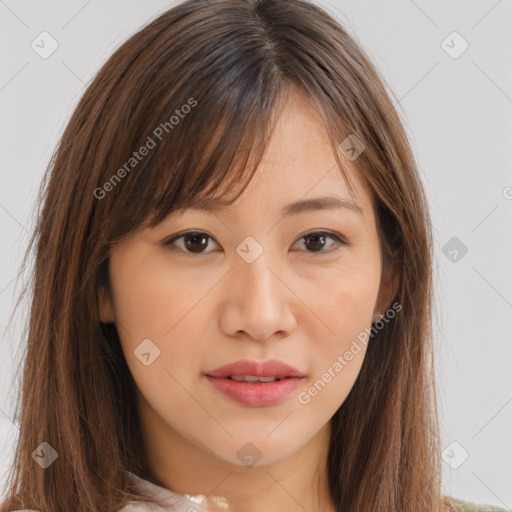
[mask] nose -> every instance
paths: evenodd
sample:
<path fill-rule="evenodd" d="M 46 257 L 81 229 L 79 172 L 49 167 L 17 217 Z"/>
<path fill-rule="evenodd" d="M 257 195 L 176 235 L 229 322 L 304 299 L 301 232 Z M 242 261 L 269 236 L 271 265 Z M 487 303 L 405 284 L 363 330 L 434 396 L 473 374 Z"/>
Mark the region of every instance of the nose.
<path fill-rule="evenodd" d="M 290 334 L 296 327 L 296 320 L 293 310 L 295 296 L 285 281 L 284 276 L 279 275 L 277 267 L 265 251 L 255 261 L 248 263 L 242 258 L 235 258 L 234 266 L 228 275 L 225 284 L 225 298 L 221 307 L 220 324 L 222 331 L 231 336 L 239 337 L 245 334 L 247 338 L 260 341 L 266 340 L 274 336 L 283 338 Z"/>

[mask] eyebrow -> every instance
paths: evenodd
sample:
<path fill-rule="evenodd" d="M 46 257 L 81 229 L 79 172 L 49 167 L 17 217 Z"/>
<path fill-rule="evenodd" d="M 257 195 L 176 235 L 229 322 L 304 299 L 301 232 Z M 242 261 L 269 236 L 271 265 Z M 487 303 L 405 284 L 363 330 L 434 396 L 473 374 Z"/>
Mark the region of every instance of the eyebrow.
<path fill-rule="evenodd" d="M 317 210 L 338 209 L 343 208 L 357 213 L 363 216 L 363 209 L 355 202 L 349 199 L 332 196 L 318 196 L 320 197 L 299 200 L 288 204 L 283 207 L 280 214 L 284 217 L 296 215 L 305 212 Z M 190 209 L 202 211 L 208 211 L 215 212 L 225 207 L 226 205 L 225 201 L 214 198 L 207 198 L 200 202 L 196 202 L 183 208 L 183 210 Z"/>
<path fill-rule="evenodd" d="M 351 200 L 332 196 L 323 196 L 314 198 L 296 201 L 285 206 L 282 210 L 282 215 L 287 216 L 296 215 L 307 211 L 346 208 L 362 215 L 363 211 L 361 207 L 358 204 Z"/>

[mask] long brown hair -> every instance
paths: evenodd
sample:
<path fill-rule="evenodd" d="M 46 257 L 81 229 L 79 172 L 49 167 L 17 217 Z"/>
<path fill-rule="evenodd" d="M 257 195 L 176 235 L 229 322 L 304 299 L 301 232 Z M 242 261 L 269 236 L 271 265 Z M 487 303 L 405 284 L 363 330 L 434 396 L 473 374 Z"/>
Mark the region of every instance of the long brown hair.
<path fill-rule="evenodd" d="M 359 375 L 348 397 L 333 417 L 328 469 L 330 492 L 337 511 L 449 511 L 450 499 L 441 497 L 441 464 L 433 368 L 431 316 L 432 243 L 430 218 L 416 163 L 389 89 L 359 44 L 325 10 L 304 0 L 188 0 L 166 11 L 122 44 L 94 77 L 73 114 L 50 161 L 40 190 L 38 220 L 23 263 L 35 248 L 35 266 L 23 293 L 32 292 L 21 390 L 16 412 L 20 432 L 2 511 L 31 508 L 46 512 L 118 510 L 130 500 L 142 499 L 128 485 L 127 470 L 152 481 L 144 453 L 135 396 L 136 386 L 121 351 L 116 325 L 100 323 L 98 301 L 100 288 L 108 289 L 109 246 L 144 226 L 154 226 L 174 210 L 214 196 L 230 203 L 240 196 L 256 170 L 274 125 L 274 113 L 291 89 L 307 96 L 323 118 L 340 171 L 353 190 L 338 153 L 340 143 L 354 133 L 366 148 L 353 163 L 371 193 L 379 230 L 384 276 L 396 269 L 400 286 L 394 299 L 403 310 L 372 337 Z M 35 462 L 33 454 L 46 441 L 59 457 L 45 469 Z"/>

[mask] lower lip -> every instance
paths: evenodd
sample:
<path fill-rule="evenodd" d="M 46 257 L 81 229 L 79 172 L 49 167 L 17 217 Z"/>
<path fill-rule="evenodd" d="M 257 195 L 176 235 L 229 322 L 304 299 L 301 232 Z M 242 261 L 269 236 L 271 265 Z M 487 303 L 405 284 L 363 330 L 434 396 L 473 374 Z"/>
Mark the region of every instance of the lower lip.
<path fill-rule="evenodd" d="M 226 396 L 237 402 L 247 406 L 257 407 L 273 405 L 278 403 L 286 398 L 294 392 L 301 383 L 302 378 L 288 378 L 273 382 L 263 383 L 257 383 L 241 382 L 229 379 L 206 376 L 209 381 L 222 393 Z"/>

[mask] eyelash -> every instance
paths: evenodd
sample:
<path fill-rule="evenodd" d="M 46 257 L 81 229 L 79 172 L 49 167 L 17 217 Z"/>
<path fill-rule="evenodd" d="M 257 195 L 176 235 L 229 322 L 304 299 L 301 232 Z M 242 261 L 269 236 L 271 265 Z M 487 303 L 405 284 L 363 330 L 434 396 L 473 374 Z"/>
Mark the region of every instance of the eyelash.
<path fill-rule="evenodd" d="M 331 254 L 338 251 L 343 246 L 349 246 L 351 244 L 345 240 L 339 235 L 333 232 L 320 230 L 322 231 L 313 231 L 302 235 L 298 241 L 301 241 L 305 238 L 312 235 L 321 235 L 334 240 L 338 245 L 333 250 L 323 251 L 305 251 L 314 255 L 321 255 Z M 168 247 L 172 250 L 179 250 L 178 246 L 173 246 L 175 242 L 188 236 L 203 235 L 209 239 L 214 240 L 208 233 L 202 231 L 192 230 L 173 236 L 169 239 L 163 242 L 163 245 Z M 214 251 L 199 253 L 190 252 L 183 249 L 181 251 L 190 256 L 202 256 Z"/>

